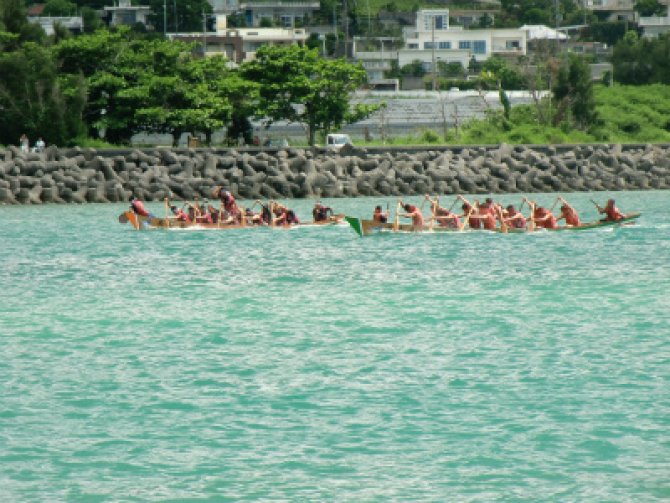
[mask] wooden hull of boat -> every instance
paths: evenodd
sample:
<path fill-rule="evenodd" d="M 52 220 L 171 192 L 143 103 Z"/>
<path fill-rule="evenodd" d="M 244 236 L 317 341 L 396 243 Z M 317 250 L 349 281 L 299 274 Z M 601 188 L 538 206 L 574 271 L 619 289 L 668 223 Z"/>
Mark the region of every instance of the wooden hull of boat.
<path fill-rule="evenodd" d="M 410 224 L 401 224 L 395 227 L 393 223 L 382 223 L 372 220 L 368 220 L 347 216 L 345 219 L 356 233 L 361 237 L 379 233 L 397 232 L 412 233 L 423 233 L 427 232 L 440 233 L 447 233 L 462 232 L 457 229 L 444 227 L 434 226 L 432 229 L 428 226 L 417 228 Z M 612 226 L 616 226 L 632 222 L 639 218 L 640 213 L 627 214 L 624 219 L 617 221 L 604 221 L 600 220 L 583 224 L 577 227 L 569 226 L 562 226 L 555 229 L 536 229 L 536 231 L 547 231 L 551 232 L 560 231 L 579 231 Z M 527 229 L 520 229 L 508 228 L 507 233 L 515 234 L 533 232 Z M 483 231 L 490 232 L 502 233 L 501 228 L 494 231 Z M 466 231 L 480 231 L 473 229 L 466 229 Z"/>
<path fill-rule="evenodd" d="M 257 225 L 224 224 L 200 222 L 196 223 L 188 222 L 171 218 L 144 217 L 136 214 L 132 211 L 128 210 L 120 215 L 118 219 L 121 224 L 130 223 L 136 230 L 153 229 L 185 229 L 189 228 L 194 229 L 229 230 L 238 229 L 269 227 Z M 321 226 L 334 225 L 340 223 L 344 218 L 344 214 L 331 216 L 328 221 L 312 222 L 307 222 L 292 226 L 276 226 L 276 228 L 282 228 L 310 226 Z"/>

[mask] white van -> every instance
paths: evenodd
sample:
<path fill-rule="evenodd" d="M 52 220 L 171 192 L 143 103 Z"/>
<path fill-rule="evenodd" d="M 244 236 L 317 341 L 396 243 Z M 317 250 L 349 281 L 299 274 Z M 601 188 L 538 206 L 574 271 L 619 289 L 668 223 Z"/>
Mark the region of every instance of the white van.
<path fill-rule="evenodd" d="M 347 144 L 353 145 L 350 136 L 347 134 L 328 134 L 326 138 L 326 149 L 333 149 L 338 150 Z"/>

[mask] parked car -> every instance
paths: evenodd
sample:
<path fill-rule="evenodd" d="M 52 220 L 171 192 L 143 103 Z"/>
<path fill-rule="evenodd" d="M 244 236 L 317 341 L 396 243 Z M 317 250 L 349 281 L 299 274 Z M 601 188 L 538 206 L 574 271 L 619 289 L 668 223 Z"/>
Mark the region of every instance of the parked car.
<path fill-rule="evenodd" d="M 265 147 L 276 148 L 284 148 L 289 147 L 289 143 L 287 139 L 285 138 L 278 139 L 270 138 L 266 138 L 263 143 L 264 148 Z"/>
<path fill-rule="evenodd" d="M 335 133 L 331 134 L 328 134 L 326 138 L 326 148 L 331 149 L 338 150 L 347 144 L 353 145 L 351 138 L 348 134 Z"/>

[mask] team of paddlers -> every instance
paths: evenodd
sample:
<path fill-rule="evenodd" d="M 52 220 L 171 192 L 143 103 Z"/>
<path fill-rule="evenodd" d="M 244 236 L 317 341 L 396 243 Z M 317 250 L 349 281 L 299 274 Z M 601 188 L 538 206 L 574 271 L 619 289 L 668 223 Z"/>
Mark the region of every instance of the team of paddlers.
<path fill-rule="evenodd" d="M 286 226 L 296 225 L 301 223 L 295 211 L 282 204 L 272 200 L 265 202 L 258 200 L 249 208 L 241 208 L 232 194 L 221 187 L 215 187 L 213 194 L 219 202 L 218 209 L 207 200 L 201 202 L 196 196 L 193 202 L 184 202 L 181 207 L 174 204 L 166 197 L 165 202 L 166 208 L 174 219 L 191 224 L 218 224 L 222 226 L 231 225 Z M 314 223 L 323 223 L 331 221 L 334 217 L 332 208 L 324 205 L 316 201 L 312 214 Z M 132 198 L 130 204 L 133 212 L 143 217 L 153 217 L 140 199 Z M 258 211 L 253 210 L 258 206 Z"/>
<path fill-rule="evenodd" d="M 409 218 L 415 230 L 438 227 L 462 230 L 467 226 L 472 229 L 494 230 L 543 228 L 550 229 L 558 229 L 560 220 L 564 221 L 564 226 L 579 227 L 582 223 L 576 210 L 561 196 L 557 197 L 552 207 L 548 209 L 524 197 L 518 209 L 512 204 L 504 206 L 487 197 L 484 202 L 475 201 L 471 202 L 459 194 L 450 208 L 441 207 L 439 199 L 426 195 L 420 207 L 399 200 L 396 212 L 396 218 Z M 302 223 L 293 210 L 284 205 L 272 200 L 264 202 L 257 199 L 250 208 L 241 208 L 232 194 L 221 187 L 215 187 L 213 195 L 219 202 L 218 209 L 206 200 L 200 202 L 196 196 L 193 202 L 184 202 L 181 207 L 173 204 L 166 197 L 165 204 L 174 219 L 188 223 L 197 224 L 278 226 L 296 225 Z M 619 221 L 625 217 L 617 208 L 613 199 L 609 199 L 604 207 L 592 201 L 599 213 L 605 215 L 603 221 Z M 312 213 L 314 223 L 323 223 L 333 221 L 334 217 L 333 209 L 316 201 Z M 385 224 L 390 217 L 388 206 L 385 213 L 380 205 L 374 209 L 372 220 Z M 136 214 L 147 217 L 152 217 L 139 199 L 131 199 L 131 208 Z M 426 218 L 423 214 L 423 206 L 427 201 L 430 206 L 430 217 Z M 451 211 L 459 201 L 462 214 Z M 521 211 L 525 203 L 531 211 L 525 216 Z M 559 201 L 561 205 L 557 216 L 552 212 Z M 259 211 L 253 211 L 258 205 Z"/>
<path fill-rule="evenodd" d="M 512 204 L 504 206 L 488 198 L 482 203 L 476 200 L 471 203 L 464 197 L 459 195 L 449 209 L 440 205 L 439 198 L 432 198 L 426 194 L 424 202 L 429 202 L 431 215 L 427 220 L 422 213 L 423 202 L 420 207 L 399 200 L 396 212 L 397 217 L 411 219 L 413 228 L 420 230 L 434 226 L 462 230 L 467 226 L 472 229 L 494 230 L 543 228 L 550 229 L 558 229 L 560 220 L 564 220 L 564 226 L 579 227 L 582 223 L 576 210 L 559 195 L 550 210 L 524 197 L 518 209 Z M 600 214 L 605 214 L 604 221 L 619 221 L 626 217 L 617 208 L 613 199 L 609 199 L 604 208 L 592 201 Z M 376 206 L 372 219 L 381 223 L 387 223 L 389 218 L 389 208 L 384 213 L 381 206 Z M 561 202 L 559 215 L 554 215 L 553 210 L 557 202 Z M 452 212 L 454 207 L 460 200 L 462 213 Z M 531 211 L 526 217 L 521 211 L 525 203 Z"/>

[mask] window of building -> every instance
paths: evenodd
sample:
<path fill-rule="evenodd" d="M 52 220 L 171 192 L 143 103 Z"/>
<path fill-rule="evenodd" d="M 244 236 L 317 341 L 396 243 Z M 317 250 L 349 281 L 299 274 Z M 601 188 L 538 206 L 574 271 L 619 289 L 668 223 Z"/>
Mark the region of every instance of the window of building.
<path fill-rule="evenodd" d="M 459 41 L 459 49 L 471 49 L 471 41 Z"/>
<path fill-rule="evenodd" d="M 280 15 L 280 21 L 281 25 L 285 28 L 289 28 L 293 26 L 293 20 L 291 16 L 286 15 L 282 15 L 281 17 Z"/>
<path fill-rule="evenodd" d="M 518 49 L 519 47 L 519 41 L 517 40 L 508 40 L 505 45 L 506 49 L 510 50 L 513 49 Z"/>
<path fill-rule="evenodd" d="M 424 42 L 424 49 L 434 49 L 436 46 L 436 44 L 432 42 Z"/>
<path fill-rule="evenodd" d="M 473 50 L 474 54 L 485 54 L 486 52 L 486 41 L 474 41 L 473 44 Z"/>
<path fill-rule="evenodd" d="M 451 42 L 447 41 L 440 41 L 439 44 L 439 49 L 451 49 Z"/>
<path fill-rule="evenodd" d="M 449 28 L 448 16 L 444 15 L 436 14 L 434 15 L 426 15 L 424 18 L 424 29 L 427 31 L 431 31 L 433 28 L 433 22 L 435 30 L 445 30 Z"/>
<path fill-rule="evenodd" d="M 418 49 L 419 47 L 418 43 L 409 43 L 408 46 L 409 49 Z"/>

